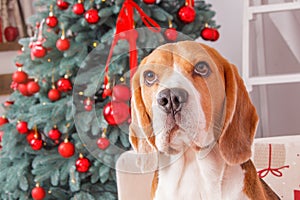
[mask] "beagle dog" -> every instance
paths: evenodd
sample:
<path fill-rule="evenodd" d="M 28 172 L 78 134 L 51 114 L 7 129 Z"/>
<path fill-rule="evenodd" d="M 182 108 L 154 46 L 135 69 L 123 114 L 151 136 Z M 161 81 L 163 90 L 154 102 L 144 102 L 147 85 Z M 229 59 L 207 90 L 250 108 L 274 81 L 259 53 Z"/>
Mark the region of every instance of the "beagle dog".
<path fill-rule="evenodd" d="M 132 121 L 130 127 L 130 141 L 134 149 L 139 155 L 144 155 L 137 161 L 142 169 L 154 169 L 155 173 L 152 183 L 152 200 L 242 200 L 246 199 L 259 200 L 269 200 L 280 199 L 257 175 L 256 170 L 250 158 L 251 154 L 251 147 L 258 122 L 258 116 L 235 66 L 231 64 L 220 55 L 216 50 L 203 44 L 191 41 L 185 41 L 177 43 L 166 44 L 154 50 L 148 57 L 144 58 L 132 80 L 132 88 L 133 94 L 131 102 Z"/>

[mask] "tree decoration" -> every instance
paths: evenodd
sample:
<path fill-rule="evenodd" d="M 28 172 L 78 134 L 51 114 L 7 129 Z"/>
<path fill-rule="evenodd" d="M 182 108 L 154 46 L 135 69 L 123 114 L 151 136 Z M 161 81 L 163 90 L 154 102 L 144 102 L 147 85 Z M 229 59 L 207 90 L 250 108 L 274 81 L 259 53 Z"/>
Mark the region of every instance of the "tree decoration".
<path fill-rule="evenodd" d="M 78 2 L 74 4 L 72 9 L 73 13 L 77 15 L 81 15 L 84 14 L 85 10 L 84 5 L 82 1 L 83 0 L 78 0 Z"/>
<path fill-rule="evenodd" d="M 144 3 L 148 4 L 152 4 L 156 3 L 156 0 L 143 0 Z"/>
<path fill-rule="evenodd" d="M 76 160 L 75 165 L 77 171 L 83 173 L 87 172 L 89 169 L 91 164 L 89 159 L 85 157 L 81 154 L 80 154 L 78 159 Z"/>
<path fill-rule="evenodd" d="M 46 19 L 46 23 L 49 27 L 53 28 L 57 26 L 58 22 L 58 20 L 56 16 L 54 16 L 53 7 L 53 5 L 50 5 L 50 8 L 49 15 Z"/>
<path fill-rule="evenodd" d="M 66 39 L 65 32 L 64 28 L 62 28 L 62 33 L 61 38 L 57 40 L 56 45 L 57 49 L 60 51 L 65 51 L 69 49 L 70 47 L 70 41 L 67 37 Z"/>
<path fill-rule="evenodd" d="M 32 94 L 28 92 L 28 90 L 27 83 L 20 83 L 22 84 L 18 84 L 17 87 L 18 91 L 24 96 L 28 96 L 26 97 L 32 96 Z"/>
<path fill-rule="evenodd" d="M 31 52 L 33 56 L 38 58 L 42 58 L 46 55 L 47 51 L 45 47 L 44 47 L 41 45 L 43 44 L 38 42 L 34 44 L 31 50 Z"/>
<path fill-rule="evenodd" d="M 40 139 L 34 137 L 30 142 L 30 145 L 33 150 L 37 151 L 41 149 L 42 149 L 43 145 L 43 141 L 44 140 Z"/>
<path fill-rule="evenodd" d="M 5 101 L 4 104 L 5 107 L 7 108 L 14 104 L 14 101 Z"/>
<path fill-rule="evenodd" d="M 58 127 L 54 126 L 55 127 L 48 132 L 48 137 L 53 140 L 59 140 L 62 134 L 61 133 L 57 128 Z"/>
<path fill-rule="evenodd" d="M 19 121 L 19 123 L 18 121 L 16 127 L 17 131 L 21 134 L 26 134 L 28 131 L 28 127 L 27 122 L 23 121 Z"/>
<path fill-rule="evenodd" d="M 219 36 L 219 33 L 217 29 L 211 28 L 207 26 L 209 25 L 206 25 L 201 32 L 201 37 L 205 40 L 211 41 L 215 41 L 218 40 Z"/>
<path fill-rule="evenodd" d="M 106 129 L 104 129 L 102 135 L 97 141 L 97 145 L 99 149 L 104 150 L 109 147 L 110 143 L 111 142 L 107 139 L 106 134 Z"/>
<path fill-rule="evenodd" d="M 112 95 L 112 91 L 110 87 L 109 81 L 107 80 L 108 78 L 106 75 L 105 78 L 104 82 L 107 82 L 103 84 L 103 88 L 102 97 L 103 99 L 107 98 L 107 97 Z"/>
<path fill-rule="evenodd" d="M 38 185 L 40 184 L 36 184 L 36 187 L 32 189 L 31 194 L 32 198 L 35 200 L 42 200 L 46 197 L 46 193 L 44 189 L 43 188 Z"/>
<path fill-rule="evenodd" d="M 29 44 L 29 46 L 31 50 L 31 59 L 34 60 L 36 58 L 42 58 L 46 55 L 47 51 L 47 50 L 43 45 L 44 40 L 45 42 L 45 38 L 43 38 L 42 29 L 43 31 L 43 26 L 45 22 L 45 20 L 42 20 L 41 24 L 37 24 L 36 29 L 35 36 L 30 39 L 32 40 Z"/>
<path fill-rule="evenodd" d="M 69 158 L 73 156 L 75 152 L 75 148 L 74 144 L 68 141 L 68 139 L 65 139 L 64 142 L 61 143 L 58 147 L 58 151 L 61 156 L 65 158 Z"/>
<path fill-rule="evenodd" d="M 196 16 L 196 14 L 195 10 L 193 6 L 193 0 L 186 0 L 186 1 L 185 5 L 180 8 L 178 12 L 178 16 L 181 21 L 185 23 L 190 23 L 194 21 Z"/>
<path fill-rule="evenodd" d="M 63 0 L 57 0 L 56 3 L 57 7 L 61 10 L 65 10 L 68 9 L 69 5 L 69 3 L 67 1 Z"/>
<path fill-rule="evenodd" d="M 118 101 L 120 102 L 122 101 L 126 102 L 124 101 L 129 101 L 131 97 L 131 93 L 130 88 L 123 84 L 117 84 L 119 85 L 115 85 L 112 90 L 112 100 L 114 101 Z"/>
<path fill-rule="evenodd" d="M 41 139 L 41 134 L 38 132 L 34 130 L 30 130 L 26 136 L 26 139 L 29 144 L 30 144 L 33 139 Z"/>
<path fill-rule="evenodd" d="M 5 116 L 1 116 L 0 119 L 0 126 L 1 126 L 9 122 L 7 118 Z"/>
<path fill-rule="evenodd" d="M 38 92 L 39 92 L 40 88 L 39 84 L 38 84 L 37 80 L 33 81 L 29 81 L 27 84 L 27 90 L 29 94 L 34 94 Z"/>
<path fill-rule="evenodd" d="M 17 62 L 16 61 L 15 66 L 19 68 L 19 67 L 23 67 L 23 64 L 19 62 Z"/>
<path fill-rule="evenodd" d="M 104 106 L 103 111 L 103 115 L 105 119 L 108 123 L 110 125 L 116 125 L 124 123 L 128 118 L 129 116 L 129 112 L 130 108 L 129 107 L 126 103 L 122 102 L 112 101 L 108 103 L 108 104 Z"/>
<path fill-rule="evenodd" d="M 173 21 L 169 20 L 169 28 L 165 30 L 164 35 L 166 39 L 167 40 L 171 42 L 173 42 L 177 40 L 178 33 L 176 29 L 174 28 L 173 27 L 172 22 Z"/>
<path fill-rule="evenodd" d="M 101 19 L 100 18 L 98 14 L 98 11 L 96 9 L 92 8 L 88 10 L 87 10 L 84 15 L 86 21 L 90 24 L 94 24 L 99 23 L 97 22 Z"/>
<path fill-rule="evenodd" d="M 85 110 L 87 111 L 91 111 L 93 107 L 93 101 L 89 98 L 91 97 L 87 97 L 84 101 L 83 103 L 84 105 Z"/>
<path fill-rule="evenodd" d="M 14 72 L 12 76 L 12 80 L 17 83 L 23 83 L 27 82 L 28 78 L 28 77 L 27 73 L 26 73 L 20 69 L 19 70 Z"/>
<path fill-rule="evenodd" d="M 54 101 L 55 101 L 59 100 L 61 96 L 61 92 L 57 89 L 56 90 L 55 86 L 53 86 L 52 89 L 51 88 L 48 92 L 48 96 L 49 100 Z"/>
<path fill-rule="evenodd" d="M 60 78 L 57 82 L 56 84 L 57 88 L 60 92 L 67 92 L 72 90 L 72 84 L 70 80 L 68 79 L 68 75 L 64 75 L 66 76 L 64 78 Z"/>

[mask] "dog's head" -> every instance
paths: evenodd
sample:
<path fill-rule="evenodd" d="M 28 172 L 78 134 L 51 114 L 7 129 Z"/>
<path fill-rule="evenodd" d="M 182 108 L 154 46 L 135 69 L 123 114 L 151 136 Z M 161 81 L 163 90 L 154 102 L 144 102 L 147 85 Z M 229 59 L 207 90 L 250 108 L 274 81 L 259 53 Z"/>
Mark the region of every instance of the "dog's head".
<path fill-rule="evenodd" d="M 255 109 L 252 104 L 242 81 L 238 74 L 236 67 L 225 60 L 220 54 L 210 47 L 191 41 L 185 41 L 172 44 L 163 45 L 155 50 L 147 57 L 142 61 L 132 80 L 132 86 L 133 94 L 131 102 L 132 114 L 132 122 L 130 126 L 130 140 L 132 145 L 138 152 L 143 153 L 158 151 L 167 154 L 177 154 L 189 148 L 193 149 L 200 152 L 216 142 L 218 143 L 221 154 L 227 163 L 232 164 L 237 164 L 248 160 L 251 155 L 251 146 L 257 126 L 258 118 Z"/>

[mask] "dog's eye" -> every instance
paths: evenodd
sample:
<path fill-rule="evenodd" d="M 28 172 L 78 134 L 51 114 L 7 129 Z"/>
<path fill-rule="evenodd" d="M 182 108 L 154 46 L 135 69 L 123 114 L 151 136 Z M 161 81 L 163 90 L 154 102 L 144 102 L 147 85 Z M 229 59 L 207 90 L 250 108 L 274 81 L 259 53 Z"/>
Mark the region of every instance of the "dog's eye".
<path fill-rule="evenodd" d="M 195 65 L 194 70 L 195 73 L 203 77 L 208 77 L 210 75 L 211 71 L 209 66 L 208 63 L 207 63 L 203 61 L 202 61 L 200 62 L 199 62 Z"/>
<path fill-rule="evenodd" d="M 153 71 L 147 70 L 149 71 L 145 71 L 143 75 L 144 75 L 144 78 L 146 85 L 150 86 L 154 84 L 157 80 L 157 76 Z"/>

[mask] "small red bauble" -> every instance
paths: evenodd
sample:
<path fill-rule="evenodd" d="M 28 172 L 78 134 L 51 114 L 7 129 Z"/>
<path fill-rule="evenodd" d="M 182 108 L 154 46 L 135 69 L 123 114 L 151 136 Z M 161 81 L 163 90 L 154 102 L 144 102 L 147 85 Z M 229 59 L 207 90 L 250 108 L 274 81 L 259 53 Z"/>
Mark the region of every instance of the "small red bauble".
<path fill-rule="evenodd" d="M 38 132 L 33 131 L 35 130 L 30 130 L 26 137 L 27 142 L 30 144 L 33 139 L 41 139 L 41 134 Z"/>
<path fill-rule="evenodd" d="M 61 143 L 58 147 L 58 151 L 61 156 L 65 158 L 69 158 L 73 156 L 75 152 L 75 148 L 74 144 L 68 141 L 65 141 Z"/>
<path fill-rule="evenodd" d="M 45 198 L 46 194 L 45 190 L 41 187 L 37 186 L 38 187 L 33 188 L 31 192 L 32 198 L 35 200 L 43 200 Z"/>
<path fill-rule="evenodd" d="M 169 28 L 165 30 L 164 34 L 165 38 L 169 41 L 176 41 L 177 39 L 178 33 L 175 28 Z"/>
<path fill-rule="evenodd" d="M 47 51 L 45 47 L 44 47 L 40 44 L 36 44 L 32 46 L 31 51 L 31 52 L 33 56 L 38 58 L 42 58 L 46 55 Z"/>
<path fill-rule="evenodd" d="M 74 14 L 78 15 L 82 15 L 85 11 L 84 4 L 82 3 L 76 3 L 73 5 L 73 9 L 72 9 Z"/>
<path fill-rule="evenodd" d="M 18 89 L 20 93 L 24 96 L 31 96 L 32 94 L 28 92 L 27 84 L 23 83 L 22 84 L 18 84 Z"/>
<path fill-rule="evenodd" d="M 115 101 L 128 101 L 130 99 L 131 95 L 130 89 L 126 85 L 118 84 L 120 85 L 115 85 L 112 90 L 112 100 Z"/>
<path fill-rule="evenodd" d="M 129 107 L 126 103 L 122 102 L 119 102 L 113 101 L 104 106 L 103 111 L 103 115 L 108 124 L 112 125 L 116 125 L 121 124 L 127 120 L 129 116 Z"/>
<path fill-rule="evenodd" d="M 28 93 L 33 94 L 37 93 L 38 91 L 39 93 L 40 88 L 39 84 L 35 81 L 31 81 L 27 83 L 27 89 Z"/>
<path fill-rule="evenodd" d="M 52 101 L 56 101 L 60 99 L 61 95 L 60 91 L 59 90 L 54 88 L 54 89 L 49 90 L 48 94 L 48 98 Z"/>
<path fill-rule="evenodd" d="M 17 123 L 16 127 L 17 131 L 21 134 L 26 134 L 28 131 L 28 127 L 27 122 L 23 121 L 21 121 Z"/>
<path fill-rule="evenodd" d="M 60 78 L 57 82 L 57 89 L 61 92 L 67 92 L 71 90 L 72 90 L 72 84 L 70 80 L 66 78 Z"/>
<path fill-rule="evenodd" d="M 4 33 L 5 39 L 9 42 L 15 41 L 19 35 L 19 32 L 17 27 L 9 26 L 4 29 Z"/>
<path fill-rule="evenodd" d="M 33 138 L 30 142 L 30 145 L 32 149 L 36 151 L 41 149 L 43 146 L 43 140 L 37 138 Z"/>
<path fill-rule="evenodd" d="M 112 95 L 112 90 L 110 89 L 105 88 L 103 91 L 102 96 L 103 100 L 104 99 L 107 97 Z"/>
<path fill-rule="evenodd" d="M 15 63 L 16 67 L 23 67 L 23 64 L 19 62 L 17 62 Z"/>
<path fill-rule="evenodd" d="M 5 101 L 4 104 L 5 107 L 8 107 L 14 104 L 14 101 Z"/>
<path fill-rule="evenodd" d="M 188 5 L 184 5 L 186 6 L 181 7 L 178 12 L 178 16 L 181 21 L 185 23 L 189 23 L 193 22 L 196 16 L 196 13 L 193 7 Z"/>
<path fill-rule="evenodd" d="M 4 131 L 0 131 L 0 141 L 1 143 L 4 133 Z"/>
<path fill-rule="evenodd" d="M 99 14 L 98 16 L 98 11 L 95 9 L 91 9 L 87 11 L 86 11 L 84 15 L 84 16 L 86 20 L 89 24 L 96 24 L 100 19 Z"/>
<path fill-rule="evenodd" d="M 56 16 L 48 16 L 46 19 L 46 23 L 49 27 L 53 28 L 58 24 L 58 20 Z"/>
<path fill-rule="evenodd" d="M 219 31 L 218 33 L 217 29 L 206 27 L 201 31 L 201 37 L 205 40 L 212 41 L 216 41 L 219 37 Z"/>
<path fill-rule="evenodd" d="M 87 172 L 89 169 L 91 164 L 88 158 L 82 157 L 81 157 L 77 159 L 75 165 L 77 171 L 83 173 Z"/>
<path fill-rule="evenodd" d="M 69 4 L 69 3 L 63 0 L 57 0 L 56 4 L 58 8 L 62 10 L 66 10 L 68 8 Z"/>
<path fill-rule="evenodd" d="M 57 49 L 60 51 L 65 51 L 69 49 L 70 47 L 70 43 L 69 39 L 65 38 L 61 39 L 63 38 L 61 38 L 57 40 L 56 45 Z"/>
<path fill-rule="evenodd" d="M 48 137 L 53 140 L 57 140 L 60 139 L 61 135 L 61 132 L 56 128 L 51 129 L 48 133 Z"/>
<path fill-rule="evenodd" d="M 1 125 L 5 124 L 9 122 L 7 118 L 3 116 L 1 117 L 0 118 L 0 126 L 3 126 Z"/>
<path fill-rule="evenodd" d="M 105 150 L 110 145 L 110 141 L 105 137 L 102 137 L 97 140 L 97 144 L 98 148 L 102 149 L 100 150 Z"/>
<path fill-rule="evenodd" d="M 28 78 L 27 72 L 26 74 L 24 71 L 15 71 L 12 76 L 12 80 L 17 83 L 22 83 L 27 82 Z"/>
<path fill-rule="evenodd" d="M 144 3 L 149 4 L 153 4 L 157 1 L 155 0 L 143 0 Z"/>
<path fill-rule="evenodd" d="M 83 103 L 85 106 L 84 107 L 86 111 L 91 111 L 93 107 L 93 102 L 90 98 L 86 98 L 88 99 L 85 99 Z"/>

